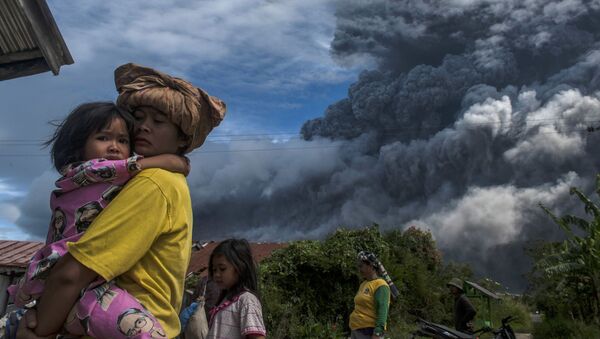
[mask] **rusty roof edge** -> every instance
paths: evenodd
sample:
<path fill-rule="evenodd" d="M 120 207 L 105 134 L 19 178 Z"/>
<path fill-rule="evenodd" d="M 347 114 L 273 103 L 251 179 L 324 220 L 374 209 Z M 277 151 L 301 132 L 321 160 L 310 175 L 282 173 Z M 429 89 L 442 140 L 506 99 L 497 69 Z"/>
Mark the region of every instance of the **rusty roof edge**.
<path fill-rule="evenodd" d="M 6 267 L 0 267 L 0 274 L 4 274 L 5 275 L 10 274 L 8 275 L 15 274 L 20 274 L 25 272 L 26 268 L 27 267 L 8 266 L 4 266 Z"/>
<path fill-rule="evenodd" d="M 35 252 L 44 246 L 44 243 L 40 242 L 19 241 L 7 240 L 0 240 L 0 273 L 4 274 L 14 272 L 23 272 L 28 265 Z"/>

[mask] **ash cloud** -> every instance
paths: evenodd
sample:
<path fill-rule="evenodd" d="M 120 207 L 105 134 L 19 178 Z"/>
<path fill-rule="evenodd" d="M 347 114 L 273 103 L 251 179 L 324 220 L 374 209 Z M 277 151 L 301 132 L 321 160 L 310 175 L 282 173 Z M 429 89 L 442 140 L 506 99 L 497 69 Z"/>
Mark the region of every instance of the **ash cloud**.
<path fill-rule="evenodd" d="M 385 229 L 417 225 L 431 230 L 448 259 L 469 261 L 480 275 L 487 275 L 517 290 L 522 289 L 529 263 L 521 248 L 530 240 L 560 238 L 560 232 L 536 205 L 540 202 L 560 213 L 583 213 L 568 193 L 568 187 L 577 186 L 591 193 L 600 162 L 597 151 L 600 135 L 586 132 L 587 126 L 600 124 L 600 20 L 600 1 L 467 1 L 348 1 L 338 2 L 337 27 L 332 44 L 332 54 L 341 64 L 374 60 L 378 67 L 364 72 L 349 89 L 347 98 L 332 104 L 321 118 L 307 121 L 301 129 L 302 139 L 281 144 L 297 151 L 275 152 L 232 152 L 220 157 L 200 152 L 192 158 L 195 169 L 189 178 L 195 205 L 196 237 L 208 240 L 242 235 L 255 240 L 283 240 L 322 237 L 341 225 L 353 227 L 377 222 Z M 239 148 L 273 148 L 269 141 L 256 141 Z M 224 151 L 232 150 L 233 145 L 216 145 Z M 504 254 L 509 260 L 497 262 Z"/>
<path fill-rule="evenodd" d="M 518 291 L 524 288 L 523 274 L 530 268 L 522 249 L 529 241 L 559 239 L 562 233 L 538 207 L 539 202 L 559 213 L 584 214 L 580 204 L 567 193 L 572 185 L 592 194 L 595 176 L 600 166 L 597 148 L 600 133 L 587 133 L 587 127 L 600 125 L 600 9 L 600 1 L 566 0 L 486 0 L 372 1 L 346 0 L 338 2 L 336 31 L 331 46 L 331 54 L 340 64 L 375 64 L 348 89 L 348 97 L 332 104 L 321 117 L 304 123 L 299 139 L 210 142 L 191 156 L 193 170 L 188 179 L 194 204 L 194 237 L 199 240 L 218 240 L 235 236 L 262 242 L 324 237 L 340 226 L 357 227 L 378 223 L 384 230 L 414 225 L 431 230 L 447 259 L 469 262 L 479 275 L 486 275 Z M 48 194 L 29 193 L 16 222 L 36 237 L 45 234 L 50 215 L 46 208 Z M 57 175 L 48 172 L 32 182 L 31 193 L 50 188 Z"/>
<path fill-rule="evenodd" d="M 600 6 L 598 1 L 433 1 L 344 1 L 339 3 L 338 22 L 332 46 L 333 57 L 351 62 L 358 56 L 368 56 L 376 59 L 380 66 L 377 70 L 363 73 L 359 81 L 350 88 L 348 102 L 340 102 L 332 105 L 323 118 L 312 120 L 303 127 L 302 134 L 308 139 L 315 135 L 337 138 L 351 138 L 368 131 L 404 130 L 404 140 L 430 136 L 453 122 L 460 107 L 461 100 L 471 87 L 482 83 L 499 88 L 510 85 L 519 87 L 545 81 L 548 77 L 573 64 L 597 42 L 600 34 L 596 17 Z M 343 114 L 340 110 L 351 113 Z"/>

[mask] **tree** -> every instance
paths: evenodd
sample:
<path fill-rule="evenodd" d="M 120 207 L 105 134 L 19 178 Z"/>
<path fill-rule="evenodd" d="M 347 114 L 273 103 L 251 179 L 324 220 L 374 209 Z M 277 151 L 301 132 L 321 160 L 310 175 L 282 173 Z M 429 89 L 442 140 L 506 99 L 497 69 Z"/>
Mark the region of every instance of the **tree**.
<path fill-rule="evenodd" d="M 587 303 L 595 322 L 600 323 L 600 207 L 577 188 L 571 188 L 570 193 L 578 197 L 583 202 L 585 213 L 592 217 L 590 221 L 573 215 L 558 217 L 540 203 L 541 208 L 559 225 L 568 238 L 560 244 L 546 248 L 545 257 L 539 259 L 537 266 L 549 277 L 558 278 L 558 287 L 570 287 L 570 290 L 576 292 L 577 298 L 576 302 L 581 305 Z M 596 181 L 596 194 L 600 197 L 600 174 Z"/>
<path fill-rule="evenodd" d="M 388 247 L 376 225 L 367 228 L 356 230 L 339 229 L 323 241 L 309 240 L 293 242 L 287 247 L 276 251 L 267 259 L 261 263 L 261 277 L 263 294 L 268 295 L 268 301 L 264 304 L 266 321 L 272 328 L 277 328 L 283 334 L 271 333 L 271 337 L 286 337 L 295 338 L 306 337 L 304 333 L 312 331 L 312 336 L 324 337 L 314 332 L 323 329 L 324 333 L 332 332 L 330 327 L 334 326 L 341 333 L 347 326 L 347 319 L 353 307 L 353 297 L 360 282 L 356 264 L 356 256 L 359 251 L 364 250 L 373 252 L 380 258 L 388 258 Z"/>

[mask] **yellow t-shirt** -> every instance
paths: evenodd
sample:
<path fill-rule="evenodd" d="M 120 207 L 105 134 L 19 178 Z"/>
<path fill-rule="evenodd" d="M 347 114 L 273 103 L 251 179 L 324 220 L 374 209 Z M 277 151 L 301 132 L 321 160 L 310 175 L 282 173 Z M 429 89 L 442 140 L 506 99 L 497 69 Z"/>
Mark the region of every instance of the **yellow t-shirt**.
<path fill-rule="evenodd" d="M 362 328 L 370 328 L 375 327 L 376 323 L 375 293 L 380 286 L 388 286 L 384 279 L 379 278 L 371 280 L 366 280 L 362 282 L 354 299 L 355 307 L 350 316 L 349 323 L 351 331 Z"/>
<path fill-rule="evenodd" d="M 184 176 L 159 169 L 148 169 L 141 172 L 131 180 L 110 204 L 100 213 L 80 240 L 75 243 L 68 243 L 69 252 L 82 264 L 94 271 L 107 280 L 115 279 L 118 286 L 126 290 L 135 297 L 158 319 L 170 339 L 179 335 L 180 327 L 178 315 L 183 295 L 185 275 L 188 267 L 191 253 L 192 231 L 192 211 L 189 190 Z"/>

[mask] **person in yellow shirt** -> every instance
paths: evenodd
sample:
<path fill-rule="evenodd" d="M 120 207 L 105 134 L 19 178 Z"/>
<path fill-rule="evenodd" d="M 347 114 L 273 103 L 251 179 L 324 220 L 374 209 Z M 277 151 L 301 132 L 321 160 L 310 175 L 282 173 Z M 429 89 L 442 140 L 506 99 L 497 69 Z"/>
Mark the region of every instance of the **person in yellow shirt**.
<path fill-rule="evenodd" d="M 355 296 L 354 301 L 355 306 L 353 311 L 350 316 L 349 323 L 352 339 L 378 339 L 383 337 L 386 326 L 390 300 L 390 289 L 393 296 L 397 298 L 398 292 L 381 263 L 373 253 L 364 251 L 360 251 L 358 255 L 357 262 L 360 274 L 364 280 L 361 284 Z"/>
<path fill-rule="evenodd" d="M 69 252 L 58 261 L 46 281 L 46 287 L 37 305 L 37 310 L 29 310 L 19 325 L 17 338 L 37 338 L 50 336 L 59 332 L 83 289 L 99 277 L 107 281 L 112 281 L 135 297 L 160 323 L 168 338 L 175 338 L 180 332 L 178 314 L 183 294 L 184 282 L 191 251 L 192 211 L 189 190 L 184 176 L 159 169 L 148 169 L 140 172 L 94 220 L 85 234 L 78 242 L 68 244 Z M 188 82 L 149 68 L 133 64 L 126 64 L 115 69 L 115 81 L 119 95 L 117 102 L 118 106 L 131 112 L 136 120 L 135 152 L 145 156 L 164 154 L 184 154 L 202 145 L 209 133 L 224 118 L 225 104 Z M 130 334 L 155 333 L 134 311 L 119 317 L 118 329 Z M 111 296 L 97 296 L 103 301 Z"/>

